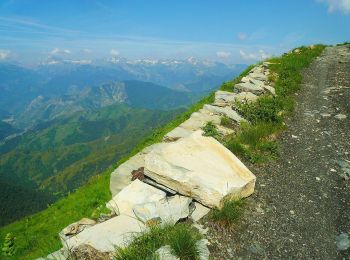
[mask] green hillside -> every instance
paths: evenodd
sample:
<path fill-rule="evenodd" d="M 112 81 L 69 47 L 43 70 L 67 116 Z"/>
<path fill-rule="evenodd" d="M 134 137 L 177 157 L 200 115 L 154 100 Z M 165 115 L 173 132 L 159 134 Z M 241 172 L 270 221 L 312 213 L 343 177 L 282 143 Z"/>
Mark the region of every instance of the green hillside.
<path fill-rule="evenodd" d="M 77 113 L 69 118 L 59 119 L 40 125 L 31 131 L 0 146 L 0 180 L 3 187 L 0 191 L 1 197 L 6 199 L 6 203 L 2 203 L 3 209 L 0 214 L 0 226 L 24 216 L 46 208 L 47 203 L 83 185 L 93 176 L 103 171 L 124 156 L 143 138 L 157 127 L 173 119 L 181 110 L 169 111 L 162 111 L 131 108 L 125 105 L 113 105 L 94 112 Z M 21 201 L 24 189 L 31 199 L 28 206 L 28 201 Z M 13 192 L 13 187 L 20 190 L 20 192 Z"/>

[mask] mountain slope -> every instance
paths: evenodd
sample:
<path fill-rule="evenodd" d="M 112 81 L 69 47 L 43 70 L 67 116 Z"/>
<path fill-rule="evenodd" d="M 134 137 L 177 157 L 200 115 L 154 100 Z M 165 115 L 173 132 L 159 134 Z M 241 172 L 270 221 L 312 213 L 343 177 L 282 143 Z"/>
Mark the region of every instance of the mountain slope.
<path fill-rule="evenodd" d="M 126 105 L 115 105 L 91 112 L 79 112 L 68 118 L 58 119 L 39 125 L 34 129 L 7 142 L 0 146 L 0 181 L 9 185 L 15 185 L 34 193 L 40 190 L 53 194 L 58 197 L 83 185 L 88 179 L 104 170 L 129 152 L 139 141 L 156 128 L 171 120 L 179 111 L 160 111 L 132 108 Z M 13 204 L 11 210 L 15 212 L 22 204 Z M 23 194 L 12 194 L 11 201 L 16 201 L 18 196 Z M 11 219 L 3 220 L 6 216 L 1 216 L 3 223 L 7 223 Z M 39 201 L 41 207 L 47 206 Z M 7 195 L 2 193 L 2 197 Z"/>

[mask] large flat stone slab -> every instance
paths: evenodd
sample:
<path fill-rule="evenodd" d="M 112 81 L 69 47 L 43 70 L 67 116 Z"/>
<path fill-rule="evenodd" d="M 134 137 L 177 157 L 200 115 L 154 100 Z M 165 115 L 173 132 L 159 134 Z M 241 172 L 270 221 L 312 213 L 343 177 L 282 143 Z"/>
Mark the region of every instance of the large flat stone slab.
<path fill-rule="evenodd" d="M 205 126 L 208 122 L 212 122 L 215 124 L 220 124 L 221 118 L 221 117 L 212 113 L 201 110 L 198 112 L 194 112 L 189 119 L 182 123 L 180 126 L 181 127 L 188 130 L 192 131 L 196 131 L 200 129 Z"/>
<path fill-rule="evenodd" d="M 252 72 L 253 73 L 249 73 L 249 77 L 257 80 L 266 81 L 268 80 L 268 76 L 265 74 L 264 73 Z"/>
<path fill-rule="evenodd" d="M 220 107 L 207 104 L 205 104 L 203 108 L 214 113 L 218 115 L 224 115 L 238 123 L 246 120 L 240 116 L 237 112 L 230 107 Z"/>
<path fill-rule="evenodd" d="M 118 215 L 123 214 L 131 216 L 134 216 L 133 207 L 138 204 L 142 204 L 150 202 L 156 202 L 166 197 L 166 193 L 160 190 L 137 179 L 131 183 L 127 186 L 109 201 L 106 206 Z"/>
<path fill-rule="evenodd" d="M 253 193 L 255 185 L 255 177 L 243 163 L 225 147 L 213 138 L 202 136 L 202 131 L 197 131 L 190 136 L 165 145 L 158 149 L 155 149 L 145 156 L 145 174 L 156 181 L 184 195 L 195 199 L 204 205 L 211 207 L 219 207 L 223 198 L 227 196 L 238 198 L 246 197 Z"/>
<path fill-rule="evenodd" d="M 193 133 L 193 131 L 189 130 L 179 126 L 175 128 L 164 136 L 163 140 L 166 141 L 175 141 L 179 139 L 180 138 L 187 137 Z"/>
<path fill-rule="evenodd" d="M 162 144 L 155 144 L 146 148 L 132 157 L 122 164 L 112 172 L 110 180 L 110 189 L 113 197 L 117 194 L 125 187 L 131 183 L 131 172 L 140 168 L 144 166 L 144 157 L 149 151 Z"/>
<path fill-rule="evenodd" d="M 76 248 L 83 245 L 87 245 L 92 247 L 100 252 L 112 252 L 115 250 L 115 246 L 121 247 L 125 247 L 132 241 L 133 237 L 146 229 L 143 223 L 139 221 L 134 217 L 123 215 L 121 215 L 96 225 L 91 228 L 85 230 L 75 236 L 68 239 L 63 245 L 66 251 L 72 251 Z"/>
<path fill-rule="evenodd" d="M 239 83 L 235 85 L 235 89 L 242 92 L 250 92 L 256 95 L 259 95 L 263 93 L 264 92 L 264 88 L 262 87 L 249 82 L 242 82 L 244 83 Z"/>

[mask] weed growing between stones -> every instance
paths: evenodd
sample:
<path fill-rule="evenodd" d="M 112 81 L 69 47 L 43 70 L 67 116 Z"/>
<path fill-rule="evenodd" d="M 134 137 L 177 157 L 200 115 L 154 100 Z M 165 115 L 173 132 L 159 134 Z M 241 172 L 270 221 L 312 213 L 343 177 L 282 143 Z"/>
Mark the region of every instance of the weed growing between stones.
<path fill-rule="evenodd" d="M 209 217 L 215 222 L 221 226 L 222 226 L 229 229 L 233 228 L 234 224 L 238 221 L 243 214 L 244 210 L 245 201 L 243 200 L 237 200 L 227 199 L 223 201 L 223 203 L 222 208 L 219 209 L 215 209 L 211 210 Z"/>
<path fill-rule="evenodd" d="M 216 126 L 211 121 L 207 123 L 202 129 L 204 131 L 203 135 L 206 136 L 208 136 L 213 137 L 217 139 L 220 135 L 218 131 Z"/>
<path fill-rule="evenodd" d="M 157 225 L 150 227 L 150 229 L 141 235 L 136 237 L 128 247 L 124 248 L 116 248 L 115 257 L 118 260 L 150 259 L 159 259 L 156 252 L 161 246 L 169 245 L 171 249 L 171 253 L 181 259 L 186 260 L 199 259 L 199 251 L 196 245 L 197 241 L 202 238 L 198 231 L 186 223 L 180 223 L 174 226 L 166 225 L 161 226 Z"/>
<path fill-rule="evenodd" d="M 221 118 L 220 125 L 227 127 L 231 127 L 232 125 L 232 120 L 226 116 L 222 116 Z"/>

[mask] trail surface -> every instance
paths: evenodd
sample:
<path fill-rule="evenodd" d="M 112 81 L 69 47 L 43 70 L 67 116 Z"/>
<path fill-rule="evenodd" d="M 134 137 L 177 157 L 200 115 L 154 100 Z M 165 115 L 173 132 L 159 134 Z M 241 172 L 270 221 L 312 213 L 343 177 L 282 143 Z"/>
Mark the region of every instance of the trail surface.
<path fill-rule="evenodd" d="M 302 88 L 296 96 L 297 103 L 295 113 L 286 122 L 288 129 L 279 137 L 280 149 L 280 158 L 263 166 L 250 166 L 251 170 L 257 175 L 257 181 L 256 190 L 253 196 L 248 199 L 248 206 L 243 220 L 239 223 L 234 231 L 225 233 L 217 228 L 210 228 L 208 235 L 214 259 L 350 259 L 350 249 L 343 251 L 337 250 L 336 238 L 343 232 L 350 232 L 350 179 L 350 165 L 347 169 L 347 160 L 350 161 L 350 46 L 327 47 L 322 55 L 318 58 L 304 71 Z"/>

